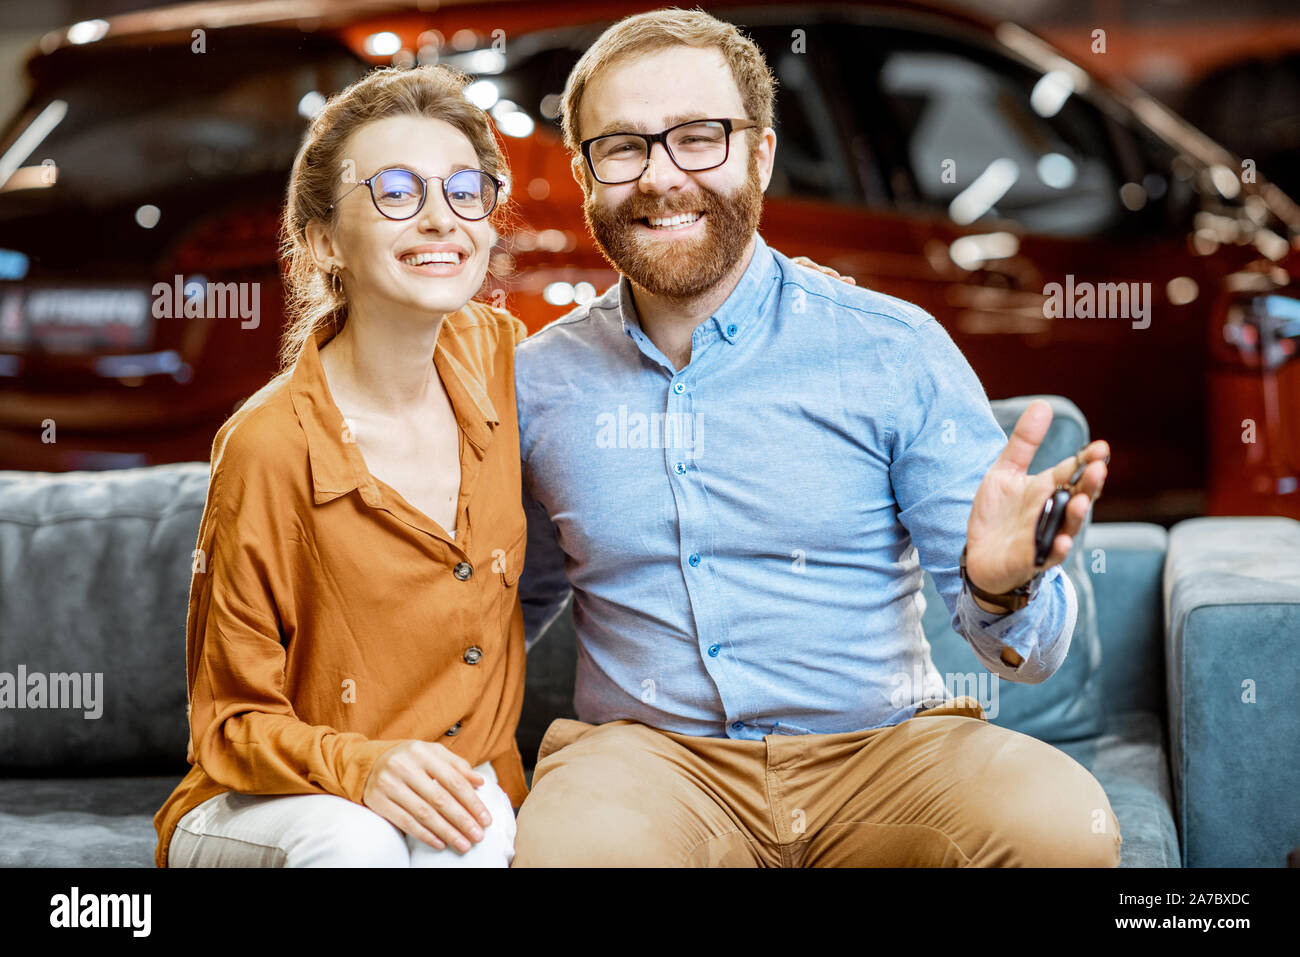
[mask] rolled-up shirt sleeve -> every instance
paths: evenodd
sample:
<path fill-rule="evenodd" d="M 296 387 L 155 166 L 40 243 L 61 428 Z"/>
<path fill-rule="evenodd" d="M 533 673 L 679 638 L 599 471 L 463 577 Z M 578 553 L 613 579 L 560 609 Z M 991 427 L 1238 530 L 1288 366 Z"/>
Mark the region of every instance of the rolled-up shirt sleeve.
<path fill-rule="evenodd" d="M 895 369 L 897 385 L 890 434 L 891 454 L 890 477 L 899 508 L 899 519 L 909 532 L 923 567 L 930 573 L 949 610 L 953 629 L 969 643 L 980 662 L 992 673 L 1012 681 L 1037 684 L 1058 670 L 1067 655 L 1077 614 L 1077 599 L 1072 584 L 1058 565 L 1044 573 L 1036 597 L 1023 608 L 1007 614 L 990 613 L 977 605 L 961 577 L 959 563 L 974 498 L 984 476 L 1006 446 L 1007 436 L 997 422 L 978 377 L 943 326 L 931 317 L 915 328 L 915 336 L 900 352 Z M 1001 656 L 1008 647 L 1022 660 L 1013 666 Z"/>
<path fill-rule="evenodd" d="M 1044 572 L 1036 597 L 1023 608 L 1004 614 L 991 613 L 978 606 L 963 580 L 955 617 L 961 624 L 954 629 L 966 637 L 979 659 L 990 671 L 1010 680 L 1026 683 L 1036 683 L 1047 679 L 1062 665 L 1068 652 L 1077 615 L 1077 594 L 1069 578 L 1058 565 Z M 1010 648 L 1022 660 L 1015 667 L 1001 657 L 1004 648 Z"/>
<path fill-rule="evenodd" d="M 187 631 L 187 673 L 190 702 L 190 730 L 198 763 L 213 780 L 233 790 L 250 794 L 294 794 L 331 793 L 361 804 L 366 780 L 377 757 L 401 741 L 371 739 L 365 735 L 307 723 L 297 716 L 286 692 L 286 653 L 278 609 L 287 598 L 288 581 L 282 570 L 293 526 L 266 463 L 253 456 L 232 456 L 229 448 L 222 464 L 214 469 L 195 556 Z"/>

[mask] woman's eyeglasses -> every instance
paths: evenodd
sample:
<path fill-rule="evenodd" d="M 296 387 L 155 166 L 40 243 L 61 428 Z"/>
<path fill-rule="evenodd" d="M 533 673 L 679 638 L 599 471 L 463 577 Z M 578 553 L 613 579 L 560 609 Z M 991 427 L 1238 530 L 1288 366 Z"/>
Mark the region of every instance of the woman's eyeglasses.
<path fill-rule="evenodd" d="M 384 216 L 393 220 L 404 220 L 412 218 L 420 212 L 426 200 L 428 180 L 439 179 L 442 184 L 442 192 L 451 211 L 460 218 L 470 221 L 483 220 L 494 210 L 504 183 L 482 170 L 460 170 L 444 178 L 435 176 L 425 178 L 410 170 L 400 167 L 392 167 L 380 171 L 371 177 L 356 184 L 330 206 L 330 210 L 352 191 L 363 185 L 369 188 L 375 208 Z"/>

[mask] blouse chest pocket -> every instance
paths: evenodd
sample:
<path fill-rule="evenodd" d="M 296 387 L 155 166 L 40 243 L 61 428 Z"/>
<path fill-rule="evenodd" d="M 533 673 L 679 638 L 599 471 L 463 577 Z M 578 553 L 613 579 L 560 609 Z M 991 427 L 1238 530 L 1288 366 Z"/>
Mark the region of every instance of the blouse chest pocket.
<path fill-rule="evenodd" d="M 496 611 L 495 619 L 499 624 L 503 636 L 508 638 L 517 604 L 517 587 L 524 565 L 527 542 L 527 531 L 526 526 L 509 546 L 502 548 L 494 548 L 491 553 L 490 574 L 491 603 Z"/>
<path fill-rule="evenodd" d="M 494 548 L 491 553 L 491 571 L 506 589 L 516 585 L 521 574 L 525 557 L 527 541 L 527 531 L 526 527 L 508 548 Z"/>

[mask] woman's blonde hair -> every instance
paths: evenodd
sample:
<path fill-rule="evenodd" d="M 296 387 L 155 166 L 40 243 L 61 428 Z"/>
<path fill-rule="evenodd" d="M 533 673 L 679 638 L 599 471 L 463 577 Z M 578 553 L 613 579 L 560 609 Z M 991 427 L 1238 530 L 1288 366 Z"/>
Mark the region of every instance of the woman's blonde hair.
<path fill-rule="evenodd" d="M 311 122 L 293 165 L 280 229 L 280 250 L 285 298 L 286 324 L 279 355 L 280 375 L 290 372 L 305 346 L 320 328 L 327 326 L 338 332 L 346 321 L 347 303 L 342 289 L 335 289 L 329 277 L 315 262 L 304 230 L 313 219 L 332 225 L 337 222 L 337 208 L 331 209 L 345 165 L 344 149 L 350 136 L 368 122 L 395 116 L 422 116 L 443 120 L 462 132 L 473 146 L 482 170 L 505 182 L 509 180 L 509 171 L 505 153 L 485 112 L 465 98 L 463 90 L 472 79 L 466 73 L 444 66 L 429 65 L 408 69 L 392 67 L 378 68 L 330 98 Z M 488 222 L 501 233 L 507 218 L 507 195 L 504 191 Z"/>

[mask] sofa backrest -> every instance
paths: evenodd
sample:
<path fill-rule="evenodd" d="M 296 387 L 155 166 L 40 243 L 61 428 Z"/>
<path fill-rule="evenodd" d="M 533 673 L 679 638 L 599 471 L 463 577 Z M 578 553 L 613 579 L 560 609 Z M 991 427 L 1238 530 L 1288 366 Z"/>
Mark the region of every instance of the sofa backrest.
<path fill-rule="evenodd" d="M 1085 542 L 1085 556 L 1096 596 L 1103 662 L 1103 697 L 1108 713 L 1142 711 L 1165 716 L 1165 627 L 1162 576 L 1171 535 L 1163 526 L 1151 523 L 1101 522 L 1092 524 Z"/>
<path fill-rule="evenodd" d="M 0 684 L 7 679 L 20 700 L 0 709 L 0 768 L 7 772 L 56 768 L 138 770 L 184 770 L 186 745 L 185 630 L 192 557 L 210 475 L 207 461 L 103 472 L 43 473 L 0 471 Z"/>

